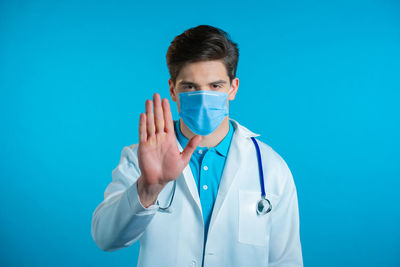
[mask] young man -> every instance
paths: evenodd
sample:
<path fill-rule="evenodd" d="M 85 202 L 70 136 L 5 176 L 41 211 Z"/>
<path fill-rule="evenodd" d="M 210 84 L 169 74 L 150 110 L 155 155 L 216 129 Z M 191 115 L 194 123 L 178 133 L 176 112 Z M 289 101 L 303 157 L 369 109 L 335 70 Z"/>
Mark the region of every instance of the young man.
<path fill-rule="evenodd" d="M 223 30 L 207 25 L 201 25 L 187 30 L 172 41 L 167 53 L 167 62 L 170 73 L 169 88 L 172 100 L 177 103 L 180 120 L 173 121 L 168 100 L 155 93 L 152 100 L 146 100 L 144 113 L 140 114 L 139 125 L 139 143 L 123 147 L 119 165 L 112 171 L 112 180 L 104 192 L 104 199 L 93 213 L 91 237 L 103 251 L 112 251 L 127 247 L 140 240 L 139 266 L 303 266 L 299 229 L 299 218 L 296 188 L 290 171 L 284 160 L 268 145 L 252 138 L 259 136 L 229 117 L 229 101 L 234 100 L 239 86 L 239 79 L 235 77 L 239 54 L 237 46 Z"/>

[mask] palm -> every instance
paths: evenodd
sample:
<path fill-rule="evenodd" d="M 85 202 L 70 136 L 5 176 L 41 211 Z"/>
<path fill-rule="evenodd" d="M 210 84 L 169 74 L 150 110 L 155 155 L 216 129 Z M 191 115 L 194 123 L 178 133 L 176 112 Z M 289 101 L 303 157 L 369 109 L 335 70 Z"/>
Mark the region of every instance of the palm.
<path fill-rule="evenodd" d="M 167 98 L 161 102 L 159 94 L 154 94 L 154 116 L 153 114 L 151 101 L 146 101 L 146 114 L 141 114 L 139 126 L 139 131 L 140 139 L 138 151 L 138 155 L 139 167 L 148 184 L 164 184 L 179 177 L 183 169 L 188 163 L 191 156 L 194 150 L 202 139 L 198 136 L 193 137 L 189 142 L 187 146 L 182 153 L 179 150 L 176 142 L 172 116 Z"/>
<path fill-rule="evenodd" d="M 184 163 L 181 156 L 175 140 L 163 133 L 156 135 L 153 140 L 139 146 L 138 152 L 139 162 L 139 167 L 144 176 L 151 178 L 148 182 L 152 184 L 156 183 L 160 181 L 167 182 L 179 176 L 182 171 Z"/>

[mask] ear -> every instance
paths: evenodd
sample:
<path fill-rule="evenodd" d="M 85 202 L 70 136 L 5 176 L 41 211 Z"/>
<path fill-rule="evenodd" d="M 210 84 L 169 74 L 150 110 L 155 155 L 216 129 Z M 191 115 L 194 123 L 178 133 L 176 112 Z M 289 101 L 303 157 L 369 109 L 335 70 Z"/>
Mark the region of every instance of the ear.
<path fill-rule="evenodd" d="M 236 76 L 232 81 L 231 87 L 233 88 L 229 90 L 231 90 L 228 96 L 228 100 L 234 100 L 237 92 L 238 90 L 239 84 L 239 80 Z"/>
<path fill-rule="evenodd" d="M 172 101 L 176 102 L 177 100 L 177 96 L 175 92 L 175 87 L 171 79 L 168 80 L 169 86 L 169 91 Z"/>

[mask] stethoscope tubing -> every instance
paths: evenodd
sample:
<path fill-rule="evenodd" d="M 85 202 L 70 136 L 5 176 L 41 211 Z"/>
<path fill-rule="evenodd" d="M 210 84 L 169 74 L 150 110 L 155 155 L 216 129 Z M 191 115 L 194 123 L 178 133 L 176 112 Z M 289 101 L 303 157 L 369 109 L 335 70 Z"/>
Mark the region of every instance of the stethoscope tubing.
<path fill-rule="evenodd" d="M 262 195 L 260 200 L 257 204 L 257 208 L 256 209 L 258 214 L 260 215 L 264 215 L 272 210 L 272 206 L 270 202 L 266 197 L 264 182 L 263 168 L 262 165 L 261 154 L 258 143 L 254 137 L 251 137 L 256 149 L 258 166 L 260 181 Z M 167 213 L 171 213 L 170 207 L 173 201 L 176 189 L 176 180 L 174 180 L 173 188 L 172 192 L 172 196 L 169 203 L 167 207 L 162 207 L 159 204 L 158 198 L 156 204 L 158 204 L 159 206 L 158 210 L 161 212 Z M 264 202 L 268 203 L 268 208 L 266 211 L 264 208 L 265 203 Z"/>
<path fill-rule="evenodd" d="M 263 169 L 262 165 L 261 156 L 260 150 L 257 142 L 255 138 L 253 137 L 251 137 L 251 139 L 253 142 L 255 146 L 257 154 L 257 159 L 259 168 L 259 174 L 261 186 L 262 197 L 265 198 L 266 194 L 265 191 L 264 182 Z"/>

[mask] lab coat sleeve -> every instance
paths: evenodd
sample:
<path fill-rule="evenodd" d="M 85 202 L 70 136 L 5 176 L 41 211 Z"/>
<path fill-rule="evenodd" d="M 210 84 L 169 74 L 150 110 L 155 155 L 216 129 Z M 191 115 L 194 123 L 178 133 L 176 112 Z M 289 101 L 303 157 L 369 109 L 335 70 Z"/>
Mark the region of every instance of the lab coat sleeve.
<path fill-rule="evenodd" d="M 272 221 L 270 236 L 269 267 L 283 266 L 288 267 L 294 267 L 303 266 L 302 250 L 300 240 L 300 231 L 298 203 L 296 188 L 290 171 L 285 162 L 281 165 L 283 166 L 282 176 L 284 184 L 280 199 L 276 206 L 274 215 L 271 217 Z"/>
<path fill-rule="evenodd" d="M 104 193 L 104 199 L 93 212 L 91 226 L 91 233 L 92 237 L 99 248 L 105 251 L 114 251 L 131 245 L 140 238 L 156 213 L 158 208 L 158 204 L 154 204 L 149 207 L 145 208 L 140 201 L 137 189 L 137 180 L 140 175 L 140 170 L 138 166 L 137 153 L 137 144 L 123 148 L 119 164 L 112 172 L 112 181 L 107 187 Z"/>

